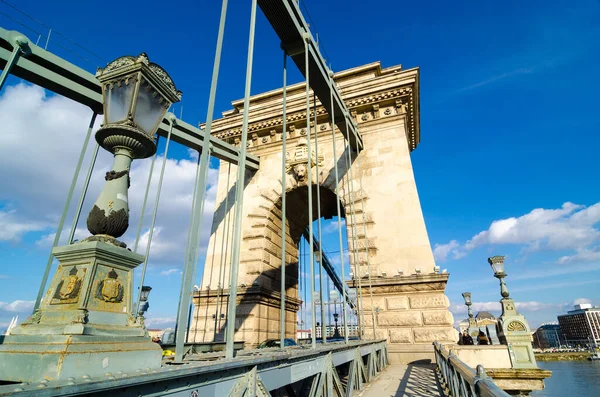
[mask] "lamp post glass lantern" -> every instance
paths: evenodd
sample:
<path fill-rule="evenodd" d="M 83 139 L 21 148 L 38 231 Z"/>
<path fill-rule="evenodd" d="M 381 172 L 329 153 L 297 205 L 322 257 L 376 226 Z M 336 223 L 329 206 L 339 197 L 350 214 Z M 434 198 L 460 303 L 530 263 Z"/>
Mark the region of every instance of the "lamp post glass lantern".
<path fill-rule="evenodd" d="M 138 313 L 140 317 L 143 317 L 145 313 L 149 308 L 148 298 L 149 294 L 152 289 L 150 286 L 142 286 L 141 290 L 140 299 L 140 304 L 139 308 Z"/>
<path fill-rule="evenodd" d="M 464 299 L 466 305 L 469 306 L 472 304 L 471 299 L 471 293 L 469 292 L 463 292 L 462 295 Z"/>
<path fill-rule="evenodd" d="M 492 268 L 494 272 L 494 277 L 498 278 L 500 282 L 501 290 L 501 294 L 503 298 L 509 298 L 509 292 L 503 279 L 508 275 L 505 272 L 504 256 L 494 256 L 489 258 L 488 257 L 488 262 Z"/>
<path fill-rule="evenodd" d="M 156 64 L 150 62 L 146 54 L 142 53 L 138 57 L 128 56 L 121 57 L 111 62 L 104 68 L 99 68 L 96 75 L 102 86 L 104 114 L 104 123 L 96 133 L 96 140 L 100 146 L 114 155 L 113 169 L 106 173 L 104 188 L 92 208 L 87 220 L 87 227 L 92 235 L 104 235 L 115 240 L 127 231 L 129 219 L 128 194 L 130 165 L 133 160 L 150 157 L 157 151 L 154 136 L 160 123 L 171 104 L 181 100 L 181 92 L 177 90 L 171 78 L 166 71 Z"/>

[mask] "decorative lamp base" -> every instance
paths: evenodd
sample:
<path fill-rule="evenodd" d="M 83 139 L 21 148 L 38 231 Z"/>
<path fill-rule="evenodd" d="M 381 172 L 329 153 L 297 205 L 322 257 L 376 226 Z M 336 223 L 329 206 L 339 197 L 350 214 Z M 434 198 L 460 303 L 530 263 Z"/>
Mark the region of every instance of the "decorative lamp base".
<path fill-rule="evenodd" d="M 143 257 L 119 246 L 116 240 L 109 238 L 110 243 L 96 237 L 93 241 L 86 241 L 66 246 L 57 247 L 52 251 L 59 261 L 55 275 L 39 309 L 20 325 L 11 330 L 11 335 L 0 337 L 0 381 L 26 382 L 75 378 L 85 382 L 85 376 L 94 377 L 115 373 L 160 368 L 162 358 L 162 350 L 158 344 L 152 343 L 141 317 L 136 323 L 131 315 L 133 269 L 143 261 Z"/>

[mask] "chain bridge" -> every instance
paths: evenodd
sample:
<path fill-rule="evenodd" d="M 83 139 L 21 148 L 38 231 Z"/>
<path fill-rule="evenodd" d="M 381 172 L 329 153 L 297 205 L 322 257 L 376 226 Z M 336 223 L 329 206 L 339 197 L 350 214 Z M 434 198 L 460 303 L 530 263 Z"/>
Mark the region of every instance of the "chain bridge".
<path fill-rule="evenodd" d="M 514 338 L 492 348 L 484 355 L 455 346 L 458 336 L 444 291 L 450 275 L 435 265 L 420 205 L 410 155 L 420 142 L 419 68 L 383 67 L 377 62 L 334 73 L 327 64 L 296 0 L 251 0 L 245 95 L 218 119 L 213 119 L 228 2 L 223 0 L 205 123 L 194 126 L 166 111 L 182 97 L 168 73 L 145 55 L 119 57 L 93 74 L 40 47 L 19 32 L 0 29 L 0 89 L 9 73 L 89 107 L 92 115 L 58 228 L 31 316 L 0 339 L 0 395 L 34 396 L 107 395 L 140 396 L 300 396 L 403 395 L 504 396 L 538 388 L 543 379 L 524 338 L 525 328 L 511 328 Z M 199 153 L 186 249 L 181 255 L 183 269 L 175 331 L 160 345 L 151 341 L 144 320 L 149 290 L 144 281 L 165 170 L 162 165 L 146 251 L 138 253 L 141 220 L 133 249 L 118 240 L 129 228 L 129 172 L 132 161 L 155 161 L 158 141 L 165 140 L 165 160 L 172 141 Z M 251 96 L 256 14 L 260 9 L 282 42 L 281 89 Z M 85 220 L 91 236 L 77 242 L 74 238 L 98 151 L 105 150 L 114 156 L 113 168 L 107 172 L 104 187 Z M 216 204 L 212 225 L 202 224 L 210 157 L 220 161 Z M 339 256 L 323 249 L 321 219 L 337 219 Z M 73 198 L 98 114 L 105 118 L 95 136 L 94 152 L 79 199 Z M 200 286 L 195 286 L 202 228 L 211 230 Z M 58 245 L 70 208 L 77 206 L 66 245 Z M 286 78 L 289 66 L 298 68 L 306 82 L 289 85 Z M 537 385 L 502 386 L 501 381 L 519 377 Z M 519 316 L 509 302 L 503 306 L 507 315 Z M 299 321 L 303 305 L 310 322 Z M 350 274 L 342 266 L 349 258 Z M 267 339 L 274 347 L 260 346 Z M 163 350 L 175 352 L 163 358 Z M 142 219 L 148 197 L 146 189 Z"/>

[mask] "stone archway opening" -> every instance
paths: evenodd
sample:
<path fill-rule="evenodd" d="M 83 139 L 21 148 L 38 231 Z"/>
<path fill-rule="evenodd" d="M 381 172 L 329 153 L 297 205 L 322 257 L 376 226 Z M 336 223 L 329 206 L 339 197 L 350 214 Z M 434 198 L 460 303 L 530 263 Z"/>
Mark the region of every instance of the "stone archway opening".
<path fill-rule="evenodd" d="M 283 230 L 281 220 L 282 196 L 271 191 L 262 193 L 262 203 L 256 211 L 247 214 L 252 226 L 242 237 L 246 249 L 240 260 L 240 271 L 238 285 L 238 296 L 236 314 L 236 340 L 244 340 L 246 348 L 254 347 L 266 339 L 278 339 L 280 330 L 281 248 Z M 297 184 L 286 192 L 286 225 L 285 229 L 286 241 L 286 306 L 285 323 L 286 337 L 296 339 L 296 317 L 302 303 L 299 293 L 299 246 L 303 237 L 303 232 L 309 226 L 308 197 L 308 186 L 304 184 Z M 194 301 L 196 308 L 191 331 L 193 341 L 198 342 L 223 341 L 228 321 L 220 313 L 227 314 L 229 288 L 200 290 Z M 340 219 L 345 219 L 346 213 L 343 204 L 330 188 L 313 184 L 311 189 L 313 206 L 312 216 L 313 222 L 319 220 L 318 199 L 320 200 L 320 211 L 321 219 L 329 220 L 337 217 L 338 200 L 340 205 Z M 317 235 L 317 228 L 312 231 Z"/>

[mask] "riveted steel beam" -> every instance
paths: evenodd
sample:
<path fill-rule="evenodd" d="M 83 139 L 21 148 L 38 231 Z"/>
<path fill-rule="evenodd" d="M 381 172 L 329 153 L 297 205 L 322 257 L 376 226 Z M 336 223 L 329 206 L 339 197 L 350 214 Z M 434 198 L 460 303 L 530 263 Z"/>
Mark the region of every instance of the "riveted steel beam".
<path fill-rule="evenodd" d="M 356 341 L 349 344 L 333 343 L 319 346 L 315 349 L 291 348 L 285 351 L 264 349 L 240 353 L 238 357 L 228 360 L 207 361 L 202 355 L 193 355 L 182 365 L 164 365 L 160 369 L 140 371 L 133 373 L 113 373 L 107 372 L 105 376 L 95 378 L 87 377 L 50 381 L 44 380 L 39 383 L 0 385 L 0 396 L 9 395 L 45 397 L 56 396 L 102 396 L 116 393 L 120 396 L 157 396 L 161 395 L 178 396 L 228 396 L 239 383 L 244 388 L 250 386 L 257 396 L 261 392 L 287 388 L 293 385 L 300 386 L 297 395 L 307 395 L 308 390 L 302 388 L 302 384 L 328 394 L 333 387 L 333 395 L 348 395 L 346 390 L 341 393 L 342 384 L 333 372 L 339 367 L 349 363 L 356 363 L 365 374 L 363 357 L 371 354 L 372 350 L 383 352 L 386 347 L 386 341 L 379 341 Z M 325 377 L 321 383 L 319 378 L 324 372 Z"/>
<path fill-rule="evenodd" d="M 103 113 L 101 86 L 94 74 L 76 66 L 57 56 L 29 42 L 27 46 L 27 52 L 18 57 L 11 68 L 10 73 L 18 77 L 89 107 L 95 112 L 99 114 Z M 177 119 L 172 134 L 172 140 L 187 147 L 198 151 L 202 150 L 203 135 L 200 129 Z M 211 136 L 212 156 L 234 164 L 238 164 L 239 154 L 239 148 Z M 13 56 L 15 35 L 25 36 L 16 32 L 10 31 L 0 28 L 0 68 L 4 68 Z M 246 169 L 256 171 L 259 167 L 259 160 L 257 156 L 246 154 Z M 161 122 L 157 133 L 165 138 L 169 134 L 170 122 L 165 119 Z"/>

